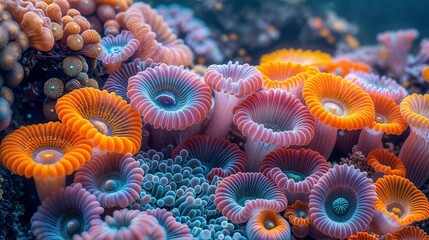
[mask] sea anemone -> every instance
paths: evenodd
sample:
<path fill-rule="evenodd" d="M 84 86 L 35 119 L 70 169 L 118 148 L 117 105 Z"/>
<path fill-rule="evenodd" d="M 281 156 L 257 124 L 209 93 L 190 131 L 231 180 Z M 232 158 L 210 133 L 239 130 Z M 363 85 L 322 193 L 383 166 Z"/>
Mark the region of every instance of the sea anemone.
<path fill-rule="evenodd" d="M 418 36 L 418 31 L 414 29 L 407 29 L 405 30 L 399 30 L 395 32 L 386 32 L 378 34 L 377 37 L 378 42 L 382 44 L 386 48 L 387 52 L 386 61 L 389 72 L 392 76 L 398 77 L 402 77 L 404 72 L 407 65 L 408 53 L 412 46 L 413 42 Z"/>
<path fill-rule="evenodd" d="M 206 70 L 204 76 L 205 82 L 214 90 L 215 98 L 214 110 L 210 118 L 210 122 L 206 131 L 206 135 L 225 137 L 228 133 L 233 117 L 232 110 L 243 97 L 252 93 L 261 88 L 263 83 L 262 76 L 256 68 L 247 64 L 241 65 L 237 62 L 233 64 L 230 60 L 227 65 L 210 65 Z"/>
<path fill-rule="evenodd" d="M 123 209 L 114 211 L 112 216 L 108 215 L 105 217 L 105 221 L 98 219 L 93 220 L 89 223 L 90 225 L 88 233 L 84 235 L 84 240 L 99 239 L 111 240 L 122 239 L 158 239 L 156 240 L 167 239 L 167 237 L 162 227 L 158 223 L 156 218 L 138 210 Z"/>
<path fill-rule="evenodd" d="M 157 208 L 153 210 L 149 209 L 145 211 L 148 215 L 155 217 L 159 224 L 163 229 L 165 233 L 166 237 L 166 239 L 178 239 L 176 240 L 182 239 L 184 240 L 193 238 L 192 237 L 189 227 L 188 226 L 177 221 L 171 212 L 169 212 L 165 209 L 163 209 Z"/>
<path fill-rule="evenodd" d="M 79 184 L 75 184 L 64 189 L 59 189 L 47 198 L 38 209 L 31 219 L 31 229 L 37 240 L 48 239 L 80 239 L 79 235 L 88 230 L 90 221 L 98 220 L 103 212 L 103 209 L 93 196 Z"/>
<path fill-rule="evenodd" d="M 398 105 L 408 94 L 408 91 L 394 80 L 385 76 L 380 76 L 373 73 L 355 72 L 356 73 L 351 73 L 346 76 L 345 79 L 350 81 L 354 83 L 363 89 L 367 93 L 380 95 L 386 97 L 393 98 Z"/>
<path fill-rule="evenodd" d="M 304 65 L 298 64 L 291 62 L 267 62 L 256 67 L 261 73 L 263 77 L 264 81 L 263 87 L 266 89 L 273 88 L 278 88 L 286 90 L 292 93 L 299 99 L 303 102 L 302 95 L 302 88 L 305 80 L 309 77 L 320 72 L 316 68 L 309 65 Z"/>
<path fill-rule="evenodd" d="M 263 55 L 260 60 L 261 64 L 269 62 L 274 62 L 278 61 L 283 62 L 291 62 L 300 64 L 305 65 L 309 65 L 317 67 L 323 67 L 332 62 L 331 57 L 329 54 L 322 52 L 318 50 L 317 51 L 297 49 L 282 49 L 274 51 L 268 54 Z"/>
<path fill-rule="evenodd" d="M 79 134 L 92 141 L 93 146 L 102 151 L 125 153 L 131 152 L 133 155 L 139 151 L 141 144 L 141 132 L 142 126 L 141 119 L 138 113 L 131 108 L 121 97 L 117 97 L 115 93 L 110 93 L 92 88 L 80 88 L 64 96 L 57 101 L 56 109 L 59 119 L 67 126 L 79 132 Z"/>
<path fill-rule="evenodd" d="M 385 239 L 388 240 L 427 240 L 429 239 L 429 235 L 423 230 L 417 227 L 413 226 L 406 226 L 402 228 L 393 233 L 389 233 L 387 234 Z"/>
<path fill-rule="evenodd" d="M 303 200 L 308 201 L 308 196 L 312 188 L 323 175 L 329 170 L 329 166 L 325 158 L 317 152 L 307 149 L 302 149 L 298 150 L 281 148 L 271 152 L 264 157 L 260 171 L 261 172 L 276 183 L 278 187 L 282 189 L 288 193 L 287 197 L 289 202 L 295 202 L 294 196 L 299 198 L 303 197 L 306 199 L 300 199 Z"/>
<path fill-rule="evenodd" d="M 181 142 L 182 139 L 192 135 L 191 131 L 187 132 L 185 131 L 191 129 L 191 126 L 198 128 L 206 116 L 211 106 L 211 95 L 210 88 L 195 74 L 187 70 L 183 70 L 183 66 L 178 67 L 164 64 L 162 64 L 153 68 L 149 68 L 128 79 L 128 91 L 127 95 L 130 99 L 130 104 L 143 118 L 144 122 L 149 123 L 155 130 L 160 129 L 157 134 L 153 133 L 154 138 L 156 135 L 162 139 L 154 140 L 154 143 L 161 144 L 169 139 L 172 134 L 168 131 L 177 130 L 183 130 L 176 132 L 176 144 Z"/>
<path fill-rule="evenodd" d="M 216 137 L 200 135 L 201 136 L 195 136 L 187 139 L 172 152 L 172 158 L 181 155 L 181 151 L 186 148 L 189 158 L 194 158 L 200 160 L 204 167 L 204 174 L 210 182 L 216 175 L 223 178 L 238 172 L 244 172 L 246 168 L 246 158 L 244 152 L 235 144 L 233 144 L 229 141 L 219 137 Z"/>
<path fill-rule="evenodd" d="M 131 157 L 131 154 L 105 153 L 107 154 L 97 154 L 86 164 L 78 170 L 74 178 L 74 182 L 81 183 L 83 187 L 96 196 L 102 207 L 107 208 L 119 207 L 124 208 L 131 204 L 134 200 L 138 199 L 141 191 L 141 184 L 143 181 L 143 177 L 144 171 L 139 167 L 139 163 Z"/>
<path fill-rule="evenodd" d="M 331 73 L 335 75 L 344 77 L 350 73 L 353 72 L 368 72 L 372 71 L 370 66 L 366 64 L 344 59 L 338 59 L 340 60 L 335 60 L 326 66 L 325 72 L 327 72 Z"/>
<path fill-rule="evenodd" d="M 348 240 L 379 240 L 379 238 L 375 237 L 376 236 L 370 234 L 366 232 L 359 232 L 355 234 L 348 237 Z"/>
<path fill-rule="evenodd" d="M 406 177 L 406 170 L 405 166 L 401 160 L 392 153 L 385 149 L 379 148 L 380 149 L 375 149 L 370 152 L 367 157 L 367 164 L 374 168 L 376 173 L 378 173 L 377 177 L 381 177 L 384 175 L 397 175 L 402 177 Z"/>
<path fill-rule="evenodd" d="M 46 96 L 52 99 L 56 99 L 62 96 L 64 89 L 64 84 L 62 80 L 58 78 L 49 78 L 44 84 L 44 92 Z"/>
<path fill-rule="evenodd" d="M 83 68 L 82 63 L 79 59 L 79 58 L 72 56 L 68 57 L 66 57 L 63 61 L 63 70 L 65 74 L 69 77 L 74 77 L 78 76 L 81 71 L 82 73 Z"/>
<path fill-rule="evenodd" d="M 157 65 L 150 59 L 143 61 L 139 59 L 137 57 L 135 60 L 129 63 L 123 63 L 119 71 L 109 75 L 103 87 L 103 89 L 109 92 L 115 92 L 117 96 L 120 96 L 129 103 L 131 101 L 127 96 L 128 86 L 128 82 L 129 78 L 135 75 L 139 72 L 143 71 L 150 67 L 154 67 Z"/>
<path fill-rule="evenodd" d="M 316 119 L 316 127 L 314 138 L 306 147 L 319 152 L 328 159 L 332 151 L 336 141 L 337 135 L 337 129 L 346 130 L 357 130 L 369 125 L 375 118 L 375 114 L 374 105 L 369 95 L 356 85 L 338 76 L 327 73 L 320 73 L 309 78 L 305 81 L 302 94 L 311 113 Z"/>
<path fill-rule="evenodd" d="M 246 225 L 246 231 L 248 239 L 261 240 L 269 239 L 272 240 L 284 240 L 291 239 L 291 230 L 289 225 L 286 220 L 279 215 L 273 210 L 261 210 L 253 215 L 249 220 Z"/>
<path fill-rule="evenodd" d="M 378 199 L 371 179 L 367 178 L 366 172 L 361 172 L 353 166 L 341 165 L 334 165 L 326 174 L 322 176 L 311 192 L 309 204 L 309 212 L 315 228 L 321 232 L 331 237 L 339 238 L 343 239 L 360 231 L 366 230 L 374 214 L 374 201 Z"/>
<path fill-rule="evenodd" d="M 300 102 L 294 95 L 279 89 L 268 89 L 253 94 L 247 97 L 233 109 L 233 121 L 242 132 L 243 136 L 247 137 L 245 148 L 248 170 L 253 171 L 258 171 L 266 154 L 280 147 L 301 146 L 308 144 L 313 137 L 314 133 L 314 120 L 307 107 Z"/>
<path fill-rule="evenodd" d="M 375 209 L 376 209 L 373 221 L 371 225 L 373 231 L 381 234 L 392 233 L 398 230 L 404 226 L 408 225 L 416 221 L 420 221 L 429 218 L 429 203 L 427 198 L 421 191 L 417 189 L 415 185 L 407 179 L 396 175 L 386 175 L 382 178 L 378 179 L 375 183 L 376 191 L 378 199 L 374 203 Z"/>
<path fill-rule="evenodd" d="M 129 59 L 137 50 L 139 43 L 139 41 L 135 38 L 133 33 L 129 31 L 123 30 L 119 35 L 115 36 L 110 35 L 105 37 L 101 39 L 100 43 L 102 47 L 102 51 L 98 59 L 106 64 L 112 64 L 125 61 Z"/>
<path fill-rule="evenodd" d="M 412 94 L 403 100 L 400 105 L 400 112 L 403 118 L 409 125 L 411 130 L 409 135 L 402 146 L 401 150 L 398 157 L 402 160 L 405 165 L 407 172 L 406 177 L 412 181 L 418 189 L 429 179 L 429 175 L 427 171 L 429 168 L 429 112 L 429 94 L 422 95 Z"/>
<path fill-rule="evenodd" d="M 384 134 L 389 134 L 399 135 L 403 133 L 407 128 L 407 124 L 402 117 L 400 113 L 400 108 L 393 99 L 379 95 L 375 94 L 369 94 L 374 103 L 375 111 L 375 118 L 367 127 L 363 128 L 360 134 L 357 146 L 360 151 L 366 156 L 372 149 L 382 148 L 382 138 Z"/>
<path fill-rule="evenodd" d="M 50 123 L 25 126 L 21 127 L 5 137 L 0 146 L 0 157 L 3 165 L 16 174 L 29 178 L 34 177 L 38 194 L 41 201 L 51 193 L 57 189 L 65 186 L 65 180 L 66 176 L 71 174 L 86 162 L 90 160 L 92 153 L 92 145 L 87 139 L 81 136 L 76 132 L 59 122 L 48 122 Z"/>
<path fill-rule="evenodd" d="M 300 238 L 305 238 L 309 232 L 309 228 L 311 223 L 311 219 L 309 215 L 309 213 L 308 202 L 303 202 L 299 200 L 298 200 L 288 207 L 286 211 L 284 216 L 289 220 L 289 222 L 292 226 L 292 232 L 295 237 Z"/>
<path fill-rule="evenodd" d="M 261 173 L 238 173 L 227 177 L 222 180 L 217 187 L 216 190 L 214 201 L 219 211 L 230 220 L 235 223 L 243 223 L 247 221 L 260 210 L 271 210 L 277 213 L 286 209 L 287 205 L 287 199 L 284 192 L 277 187 L 273 181 L 267 178 Z"/>

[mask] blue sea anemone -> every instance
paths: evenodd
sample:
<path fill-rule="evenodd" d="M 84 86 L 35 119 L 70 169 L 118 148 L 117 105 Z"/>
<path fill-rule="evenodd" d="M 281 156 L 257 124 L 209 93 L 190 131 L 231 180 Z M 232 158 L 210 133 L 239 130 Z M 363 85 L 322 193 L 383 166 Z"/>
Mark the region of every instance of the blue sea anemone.
<path fill-rule="evenodd" d="M 366 172 L 361 172 L 353 166 L 341 165 L 336 165 L 322 176 L 311 192 L 309 206 L 309 212 L 315 228 L 324 234 L 333 237 L 343 239 L 360 231 L 366 230 L 374 214 L 374 202 L 377 198 L 372 180 L 368 178 Z"/>
<path fill-rule="evenodd" d="M 143 182 L 143 177 L 144 171 L 139 167 L 140 163 L 133 159 L 130 154 L 101 153 L 94 156 L 89 162 L 79 169 L 75 176 L 74 182 L 83 184 L 83 187 L 96 196 L 98 200 L 104 208 L 108 208 L 119 207 L 124 208 L 131 204 L 134 200 L 138 199 L 141 188 L 140 184 Z"/>
<path fill-rule="evenodd" d="M 101 39 L 100 43 L 102 48 L 102 51 L 98 58 L 101 61 L 106 64 L 114 64 L 119 62 L 123 62 L 129 59 L 136 52 L 139 45 L 139 41 L 135 38 L 133 33 L 125 30 L 116 36 L 109 35 Z"/>
<path fill-rule="evenodd" d="M 37 240 L 46 239 L 71 239 L 79 235 L 88 230 L 90 221 L 100 219 L 100 215 L 103 213 L 103 209 L 98 201 L 96 201 L 96 197 L 84 189 L 81 184 L 75 184 L 64 189 L 62 188 L 52 194 L 42 202 L 42 205 L 38 209 L 31 219 L 31 229 Z"/>

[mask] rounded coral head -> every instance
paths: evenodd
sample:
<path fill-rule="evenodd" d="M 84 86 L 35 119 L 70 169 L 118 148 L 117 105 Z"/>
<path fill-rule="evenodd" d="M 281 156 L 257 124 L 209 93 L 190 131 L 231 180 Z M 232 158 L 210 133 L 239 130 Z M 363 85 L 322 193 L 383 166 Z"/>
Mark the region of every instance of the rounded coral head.
<path fill-rule="evenodd" d="M 244 96 L 252 93 L 262 87 L 263 81 L 261 73 L 255 67 L 248 64 L 241 65 L 237 62 L 233 63 L 229 60 L 228 64 L 218 65 L 211 65 L 206 69 L 204 77 L 205 82 L 213 89 L 218 92 L 225 92 L 240 98 Z"/>
<path fill-rule="evenodd" d="M 322 52 L 318 50 L 317 51 L 298 49 L 281 49 L 275 51 L 268 54 L 263 55 L 260 60 L 260 63 L 273 62 L 277 61 L 286 62 L 291 62 L 305 65 L 309 65 L 317 67 L 322 67 L 328 65 L 332 61 L 330 55 L 326 53 Z"/>
<path fill-rule="evenodd" d="M 244 136 L 249 137 L 255 142 L 259 141 L 265 143 L 282 147 L 288 147 L 292 145 L 300 146 L 308 144 L 314 136 L 314 128 L 315 124 L 314 119 L 311 115 L 307 107 L 302 104 L 294 95 L 279 89 L 269 89 L 263 91 L 257 92 L 247 97 L 238 105 L 233 110 L 233 120 Z"/>
<path fill-rule="evenodd" d="M 139 114 L 130 107 L 122 97 L 117 97 L 115 93 L 110 93 L 92 88 L 80 88 L 64 96 L 57 101 L 56 109 L 59 119 L 68 127 L 79 132 L 79 134 L 92 141 L 93 146 L 102 151 L 125 153 L 130 152 L 134 154 L 138 152 L 141 145 L 142 133 L 142 123 Z"/>
<path fill-rule="evenodd" d="M 412 94 L 403 100 L 400 105 L 400 112 L 405 121 L 409 124 L 411 128 L 422 136 L 424 136 L 427 140 L 429 133 L 429 94 L 422 95 L 418 94 Z"/>
<path fill-rule="evenodd" d="M 310 76 L 311 76 L 316 74 L 320 72 L 314 67 L 307 65 L 302 65 L 297 63 L 289 62 L 266 62 L 256 67 L 261 73 L 263 77 L 264 81 L 263 88 L 279 88 L 287 90 L 295 89 L 303 85 L 304 81 Z"/>
<path fill-rule="evenodd" d="M 338 76 L 327 73 L 321 73 L 313 76 L 305 81 L 302 94 L 311 113 L 326 125 L 328 125 L 334 128 L 345 130 L 356 130 L 368 126 L 375 118 L 375 110 L 373 102 L 369 95 L 356 85 Z"/>
<path fill-rule="evenodd" d="M 367 159 L 367 163 L 374 168 L 376 172 L 378 172 L 382 173 L 386 175 L 397 175 L 403 177 L 407 176 L 406 175 L 406 169 L 404 163 L 397 157 L 392 153 L 385 149 L 374 149 L 368 154 Z"/>
<path fill-rule="evenodd" d="M 25 126 L 21 127 L 5 137 L 0 146 L 0 157 L 3 165 L 16 174 L 30 178 L 60 177 L 72 174 L 76 170 L 86 162 L 91 159 L 92 151 L 92 146 L 89 140 L 81 136 L 76 132 L 59 122 L 48 122 L 50 123 Z"/>
<path fill-rule="evenodd" d="M 156 129 L 160 128 L 168 130 L 183 130 L 188 127 L 204 120 L 211 106 L 212 101 L 210 88 L 195 74 L 183 68 L 164 64 L 162 64 L 153 68 L 149 68 L 137 74 L 129 79 L 128 91 L 127 95 L 131 101 L 131 105 L 143 118 L 145 122 L 150 124 Z"/>

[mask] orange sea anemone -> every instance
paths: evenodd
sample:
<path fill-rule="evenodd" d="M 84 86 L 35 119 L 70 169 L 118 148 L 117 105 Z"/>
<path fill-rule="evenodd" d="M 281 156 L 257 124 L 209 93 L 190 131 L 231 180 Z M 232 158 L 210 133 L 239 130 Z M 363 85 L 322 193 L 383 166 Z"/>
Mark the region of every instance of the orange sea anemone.
<path fill-rule="evenodd" d="M 325 71 L 330 73 L 344 77 L 350 73 L 353 72 L 370 72 L 372 68 L 368 65 L 364 63 L 355 62 L 350 60 L 342 59 L 339 60 L 335 60 L 331 63 L 327 65 Z"/>
<path fill-rule="evenodd" d="M 414 184 L 407 179 L 396 175 L 386 175 L 382 178 L 378 179 L 375 183 L 377 196 L 378 198 L 374 203 L 376 211 L 371 226 L 373 231 L 382 234 L 391 233 L 399 229 L 416 221 L 420 221 L 429 218 L 429 204 L 428 200 L 424 194 L 414 186 Z"/>
<path fill-rule="evenodd" d="M 117 97 L 115 93 L 110 93 L 92 88 L 80 88 L 64 96 L 57 101 L 56 109 L 59 119 L 66 125 L 92 141 L 94 147 L 102 151 L 125 153 L 131 152 L 133 155 L 140 150 L 142 134 L 141 136 L 142 123 L 139 114 L 134 110 L 131 107 L 122 97 Z"/>
<path fill-rule="evenodd" d="M 279 215 L 273 210 L 263 210 L 258 212 L 252 217 L 248 220 L 246 227 L 246 232 L 249 239 L 261 240 L 264 239 L 278 240 L 291 239 L 291 232 L 290 227 L 286 220 Z"/>
<path fill-rule="evenodd" d="M 311 222 L 311 219 L 309 215 L 308 202 L 303 202 L 299 200 L 297 200 L 294 204 L 290 205 L 287 209 L 284 216 L 289 220 L 289 222 L 292 226 L 292 232 L 295 237 L 300 238 L 304 238 L 307 236 Z"/>
<path fill-rule="evenodd" d="M 405 166 L 401 160 L 387 150 L 382 148 L 378 148 L 380 149 L 375 149 L 370 152 L 367 157 L 367 164 L 373 167 L 377 173 L 381 174 L 381 176 L 386 175 L 397 175 L 402 177 L 406 177 L 406 170 Z"/>
<path fill-rule="evenodd" d="M 338 76 L 327 73 L 319 73 L 309 78 L 305 81 L 302 94 L 311 113 L 316 119 L 316 130 L 314 138 L 307 147 L 320 152 L 326 158 L 328 158 L 334 146 L 337 135 L 337 129 L 346 130 L 356 130 L 367 126 L 375 119 L 375 111 L 373 102 L 370 96 L 366 93 L 358 86 Z"/>
<path fill-rule="evenodd" d="M 365 156 L 372 150 L 378 148 L 382 148 L 382 138 L 384 133 L 389 135 L 393 134 L 398 135 L 402 134 L 407 128 L 407 124 L 402 117 L 400 113 L 400 109 L 393 99 L 381 95 L 375 94 L 369 94 L 374 103 L 375 111 L 376 112 L 374 120 L 366 127 L 361 131 L 359 138 L 358 144 L 358 148 Z"/>
<path fill-rule="evenodd" d="M 59 122 L 48 122 L 50 123 L 25 126 L 21 127 L 17 130 L 5 137 L 0 146 L 0 158 L 4 166 L 16 174 L 29 178 L 34 177 L 39 198 L 42 201 L 52 192 L 61 187 L 65 187 L 65 180 L 66 176 L 71 174 L 86 162 L 91 159 L 92 151 L 92 145 L 86 138 L 81 136 L 76 132 Z"/>
<path fill-rule="evenodd" d="M 407 226 L 400 229 L 393 233 L 389 233 L 387 234 L 385 239 L 388 240 L 427 240 L 429 239 L 429 235 L 423 230 L 417 227 L 413 226 Z"/>
<path fill-rule="evenodd" d="M 305 80 L 309 77 L 320 72 L 314 67 L 307 65 L 303 65 L 290 62 L 266 62 L 256 67 L 261 73 L 264 80 L 263 86 L 265 89 L 274 88 L 278 88 L 286 90 L 292 93 L 299 99 L 303 102 L 301 94 L 303 85 Z"/>
<path fill-rule="evenodd" d="M 306 65 L 311 65 L 317 67 L 322 67 L 326 66 L 332 62 L 331 57 L 329 54 L 322 52 L 318 50 L 314 51 L 310 50 L 294 49 L 282 49 L 263 55 L 260 60 L 261 64 L 268 62 L 273 62 L 277 61 L 286 62 L 291 62 Z"/>
<path fill-rule="evenodd" d="M 366 232 L 359 232 L 356 234 L 352 235 L 348 237 L 348 240 L 377 240 L 380 238 L 374 237 L 376 236 L 370 234 Z"/>
<path fill-rule="evenodd" d="M 405 141 L 398 156 L 405 164 L 407 171 L 407 178 L 411 180 L 419 189 L 429 178 L 428 170 L 429 166 L 429 94 L 422 95 L 412 94 L 403 100 L 400 105 L 400 112 L 405 121 L 410 125 L 410 134 Z"/>

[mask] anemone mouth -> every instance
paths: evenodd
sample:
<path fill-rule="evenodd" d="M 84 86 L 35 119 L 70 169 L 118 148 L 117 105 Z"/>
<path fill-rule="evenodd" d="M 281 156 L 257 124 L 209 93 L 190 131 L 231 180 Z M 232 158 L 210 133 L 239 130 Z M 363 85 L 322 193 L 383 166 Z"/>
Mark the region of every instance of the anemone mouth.
<path fill-rule="evenodd" d="M 355 213 L 358 208 L 357 204 L 356 194 L 354 190 L 349 188 L 344 188 L 340 189 L 333 189 L 330 194 L 328 194 L 325 204 L 325 208 L 327 215 L 331 220 L 336 222 L 343 223 L 347 222 L 354 217 Z"/>
<path fill-rule="evenodd" d="M 116 133 L 113 132 L 113 129 L 110 123 L 103 119 L 97 117 L 93 117 L 88 119 L 89 121 L 98 132 L 104 135 L 108 136 L 112 136 Z"/>
<path fill-rule="evenodd" d="M 111 173 L 107 173 L 100 177 L 100 178 L 97 185 L 99 190 L 106 193 L 111 193 L 116 192 L 122 188 L 126 182 L 126 180 L 122 174 L 117 172 L 109 172 Z"/>
<path fill-rule="evenodd" d="M 314 120 L 309 111 L 294 95 L 289 93 L 284 90 L 276 89 L 270 89 L 258 92 L 247 97 L 233 109 L 233 120 L 244 136 L 249 137 L 255 142 L 261 142 L 282 147 L 288 147 L 291 145 L 301 146 L 309 143 L 314 134 Z"/>
<path fill-rule="evenodd" d="M 63 149 L 55 147 L 43 147 L 36 150 L 33 155 L 33 158 L 35 162 L 40 164 L 47 165 L 51 165 L 56 163 L 60 161 L 63 157 L 65 153 Z"/>
<path fill-rule="evenodd" d="M 396 201 L 390 201 L 386 203 L 385 202 L 386 210 L 389 212 L 393 213 L 401 219 L 406 217 L 408 214 L 408 206 L 407 206 L 400 202 Z"/>
<path fill-rule="evenodd" d="M 173 111 L 179 109 L 183 105 L 181 104 L 180 104 L 179 100 L 176 94 L 170 91 L 163 91 L 159 93 L 154 97 L 153 96 L 153 100 L 157 106 L 163 109 Z"/>
<path fill-rule="evenodd" d="M 381 124 L 387 123 L 387 116 L 386 118 L 383 114 L 377 113 L 376 112 L 375 118 L 375 122 Z"/>
<path fill-rule="evenodd" d="M 33 177 L 37 178 L 50 177 L 56 177 L 68 175 L 85 163 L 91 159 L 92 151 L 92 146 L 89 140 L 81 136 L 76 132 L 68 128 L 63 124 L 59 122 L 48 122 L 50 123 L 24 126 L 5 137 L 0 146 L 0 158 L 6 167 L 16 174 L 25 176 L 28 178 Z"/>
<path fill-rule="evenodd" d="M 337 116 L 347 116 L 347 105 L 342 102 L 338 100 L 331 98 L 325 98 L 320 101 L 324 109 L 332 114 L 333 114 Z"/>
<path fill-rule="evenodd" d="M 326 125 L 343 130 L 355 130 L 363 128 L 370 124 L 375 119 L 375 113 L 374 104 L 370 96 L 355 84 L 352 83 L 338 76 L 327 73 L 320 73 L 310 77 L 305 81 L 302 94 L 311 113 Z"/>
<path fill-rule="evenodd" d="M 84 231 L 84 228 L 83 217 L 81 213 L 79 213 L 79 209 L 74 209 L 73 211 L 69 211 L 63 214 L 63 216 L 59 219 L 60 231 L 62 236 L 66 239 L 71 239 L 75 234 L 79 234 Z"/>

